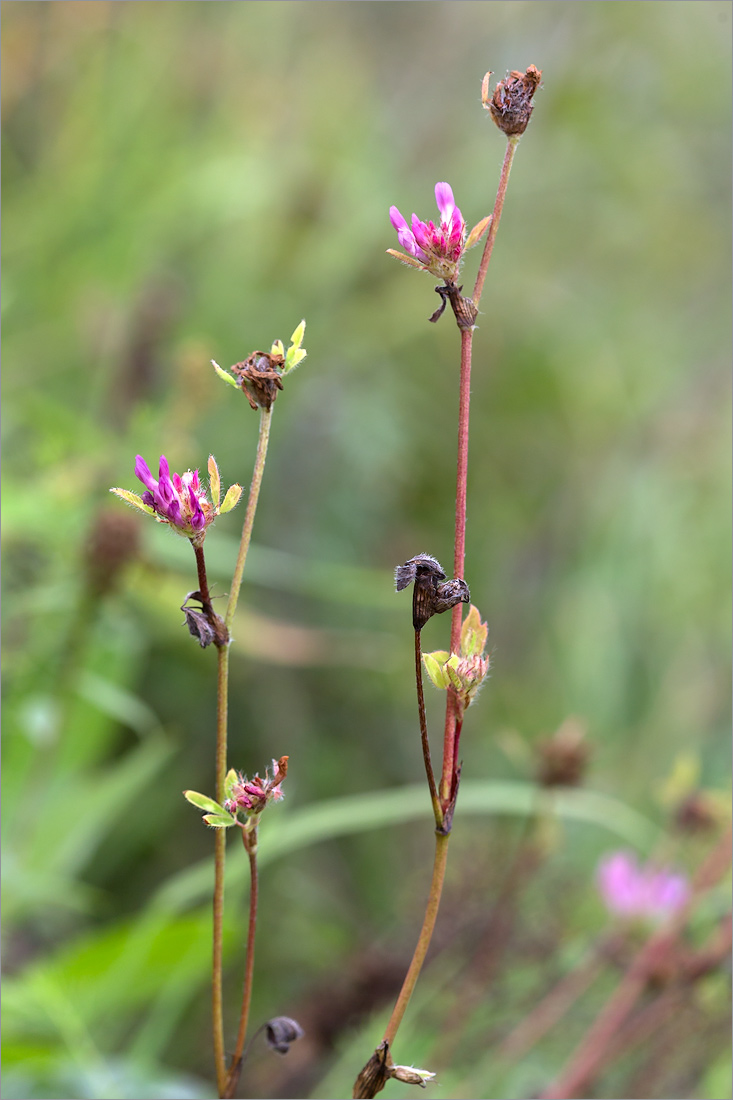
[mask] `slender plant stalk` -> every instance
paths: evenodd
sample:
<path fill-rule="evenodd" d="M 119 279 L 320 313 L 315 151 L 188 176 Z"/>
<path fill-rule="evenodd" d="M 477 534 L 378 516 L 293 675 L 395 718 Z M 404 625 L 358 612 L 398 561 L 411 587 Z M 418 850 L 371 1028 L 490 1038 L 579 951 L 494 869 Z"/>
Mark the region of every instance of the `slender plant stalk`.
<path fill-rule="evenodd" d="M 415 672 L 422 748 L 427 777 L 437 828 L 441 827 L 443 820 L 443 815 L 437 790 L 431 758 L 427 726 L 423 685 L 421 639 L 421 630 L 415 630 Z"/>
<path fill-rule="evenodd" d="M 260 409 L 260 420 L 257 450 L 238 554 L 225 617 L 226 629 L 231 630 L 236 609 L 253 528 L 254 521 L 265 464 L 268 446 L 273 407 Z"/>
<path fill-rule="evenodd" d="M 436 920 L 446 869 L 450 833 L 444 834 L 436 833 L 436 844 L 432 877 L 425 915 L 415 951 L 390 1019 L 384 1033 L 384 1039 L 391 1047 L 410 1000 L 430 944 Z"/>
<path fill-rule="evenodd" d="M 226 1083 L 226 1064 L 224 1042 L 223 1002 L 223 929 L 225 874 L 226 830 L 218 828 L 215 832 L 215 877 L 213 901 L 212 986 L 212 1005 L 213 1039 L 218 1095 L 223 1096 Z M 220 804 L 224 801 L 227 751 L 229 645 L 218 647 L 216 762 L 216 799 Z"/>
<path fill-rule="evenodd" d="M 252 994 L 254 965 L 254 953 L 258 900 L 258 874 L 256 844 L 256 836 L 248 838 L 243 830 L 242 838 L 249 862 L 250 874 L 250 896 L 245 968 L 238 1034 L 230 1072 L 224 1094 L 225 1098 L 232 1097 L 236 1089 L 240 1076 Z"/>
<path fill-rule="evenodd" d="M 218 1091 L 222 1098 L 225 1094 L 227 1083 L 223 1015 L 223 931 L 225 874 L 226 830 L 215 831 L 215 877 L 213 903 L 212 1006 L 213 1043 Z M 236 609 L 249 547 L 265 464 L 269 439 L 272 409 L 261 408 L 257 450 L 238 553 L 225 616 L 226 631 L 230 632 Z M 216 766 L 216 800 L 220 803 L 225 799 L 225 779 L 227 768 L 229 649 L 228 644 L 218 646 Z M 199 571 L 199 585 L 203 601 L 204 593 L 208 597 L 208 588 L 201 588 L 201 575 Z"/>
<path fill-rule="evenodd" d="M 414 953 L 391 1017 L 384 1033 L 384 1043 L 392 1046 L 421 970 L 431 941 L 443 888 L 453 810 L 457 793 L 458 773 L 458 745 L 461 729 L 455 692 L 450 687 L 447 692 L 442 771 L 437 803 L 440 814 L 436 813 L 436 844 L 432 878 L 422 927 Z M 465 564 L 466 511 L 469 429 L 470 394 L 473 331 L 461 326 L 461 350 L 454 547 L 454 577 L 463 579 Z M 510 171 L 519 136 L 509 136 L 492 216 L 473 292 L 473 305 L 478 308 L 505 199 Z M 416 632 L 416 666 L 422 743 L 429 785 L 432 779 L 423 701 L 421 697 L 421 665 L 418 636 Z M 453 609 L 451 627 L 451 653 L 459 650 L 463 608 L 458 604 Z M 356 1083 L 354 1096 L 374 1096 L 382 1084 L 366 1087 L 362 1072 Z M 430 795 L 436 805 L 434 776 Z"/>
<path fill-rule="evenodd" d="M 464 573 L 466 525 L 466 497 L 468 462 L 470 393 L 473 334 L 471 330 L 461 330 L 461 359 L 454 551 L 454 576 L 462 578 Z M 384 1040 L 392 1045 L 420 973 L 431 939 L 441 898 L 447 858 L 449 834 L 436 833 L 436 845 L 433 872 L 424 920 L 416 948 L 393 1012 L 384 1034 Z M 457 769 L 457 743 L 460 730 L 454 693 L 450 688 L 447 695 L 443 766 L 440 788 L 441 818 L 453 799 Z M 519 138 L 510 137 L 505 154 L 492 218 L 475 286 L 473 301 L 478 306 L 505 198 L 510 169 Z M 463 606 L 459 604 L 452 611 L 451 638 L 451 651 L 456 652 L 459 648 Z M 424 702 L 421 714 L 421 734 L 424 742 Z"/>
<path fill-rule="evenodd" d="M 508 137 L 504 160 L 502 166 L 494 207 L 492 220 L 487 235 L 474 287 L 472 298 L 474 305 L 478 308 L 482 294 L 485 280 L 503 208 L 510 172 L 514 157 L 519 141 L 519 134 Z"/>

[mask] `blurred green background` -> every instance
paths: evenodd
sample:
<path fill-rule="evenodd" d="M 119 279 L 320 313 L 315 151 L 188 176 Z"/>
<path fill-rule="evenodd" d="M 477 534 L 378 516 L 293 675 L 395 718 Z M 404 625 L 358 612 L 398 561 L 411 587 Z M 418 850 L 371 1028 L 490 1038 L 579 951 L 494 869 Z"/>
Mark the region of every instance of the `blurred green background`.
<path fill-rule="evenodd" d="M 433 281 L 384 255 L 396 243 L 387 208 L 434 218 L 434 182 L 448 179 L 470 227 L 491 209 L 505 144 L 479 103 L 482 75 L 536 64 L 544 73 L 531 124 L 519 147 L 475 337 L 466 580 L 491 632 L 493 675 L 463 732 L 464 813 L 459 799 L 448 885 L 432 957 L 401 1035 L 399 1059 L 439 1071 L 428 1097 L 535 1095 L 560 1068 L 615 981 L 613 977 L 519 1064 L 498 1064 L 494 1046 L 595 940 L 607 922 L 592 881 L 597 858 L 618 845 L 663 849 L 690 874 L 709 842 L 674 837 L 660 790 L 679 757 L 703 787 L 725 788 L 729 771 L 729 494 L 731 4 L 722 2 L 168 2 L 65 2 L 3 3 L 4 635 L 5 1097 L 210 1097 L 209 986 L 210 835 L 180 793 L 185 786 L 213 792 L 215 652 L 197 648 L 177 610 L 196 581 L 189 545 L 110 498 L 109 485 L 135 489 L 134 455 L 184 471 L 215 453 L 225 482 L 249 483 L 258 417 L 212 373 L 289 334 L 305 316 L 308 358 L 280 395 L 232 654 L 230 763 L 250 773 L 289 753 L 288 799 L 265 819 L 254 1023 L 281 1012 L 300 1018 L 308 1035 L 283 1061 L 257 1045 L 242 1082 L 243 1096 L 344 1097 L 382 1029 L 419 928 L 433 847 L 415 714 L 409 593 L 393 593 L 393 566 L 423 550 L 451 563 L 459 337 L 449 315 L 433 327 Z M 595 1095 L 727 1097 L 728 984 L 717 974 L 671 1036 L 611 1069 Z M 585 789 L 543 833 L 544 858 L 522 886 L 502 937 L 490 923 L 533 819 L 534 748 L 572 714 L 586 727 L 591 754 Z M 232 847 L 228 898 L 227 1045 L 233 1046 L 244 931 L 243 856 Z M 206 550 L 216 593 L 228 591 L 243 508 L 210 532 Z M 449 623 L 437 618 L 424 630 L 426 649 L 444 647 Z M 437 740 L 443 698 L 427 699 Z M 479 251 L 464 268 L 471 287 Z M 501 957 L 484 958 L 495 934 Z"/>

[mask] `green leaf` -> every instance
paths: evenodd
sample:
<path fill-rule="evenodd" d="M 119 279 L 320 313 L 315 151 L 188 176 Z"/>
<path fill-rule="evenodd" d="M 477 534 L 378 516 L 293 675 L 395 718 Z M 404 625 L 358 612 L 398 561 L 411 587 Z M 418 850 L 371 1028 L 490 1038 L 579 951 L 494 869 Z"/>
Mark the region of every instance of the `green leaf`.
<path fill-rule="evenodd" d="M 462 625 L 461 632 L 461 654 L 466 657 L 483 655 L 488 635 L 488 625 L 481 621 L 480 614 L 477 608 L 472 605 Z"/>
<path fill-rule="evenodd" d="M 225 814 L 228 812 L 218 803 L 209 797 L 192 790 L 185 790 L 183 793 L 185 798 L 193 805 L 202 810 L 218 814 Z"/>
<path fill-rule="evenodd" d="M 488 215 L 479 222 L 470 232 L 466 241 L 465 248 L 468 249 L 473 248 L 480 240 L 486 231 L 492 220 L 492 215 Z"/>
<path fill-rule="evenodd" d="M 406 265 L 413 267 L 419 270 L 427 270 L 424 265 L 414 258 L 393 249 L 387 249 L 386 253 L 396 258 Z"/>
<path fill-rule="evenodd" d="M 234 483 L 228 490 L 222 503 L 220 510 L 220 514 L 225 514 L 233 509 L 239 501 L 243 490 L 240 485 Z"/>
<path fill-rule="evenodd" d="M 235 824 L 235 819 L 230 815 L 226 813 L 221 814 L 205 814 L 203 819 L 206 824 L 214 828 L 228 828 Z"/>
<path fill-rule="evenodd" d="M 142 500 L 140 496 L 130 491 L 116 487 L 110 489 L 110 492 L 116 495 L 121 499 L 144 513 L 151 515 L 155 515 L 154 509 L 145 504 Z"/>
<path fill-rule="evenodd" d="M 212 502 L 215 508 L 218 509 L 220 500 L 220 492 L 221 484 L 219 470 L 213 455 L 210 455 L 208 462 L 209 484 Z"/>
<path fill-rule="evenodd" d="M 218 376 L 224 381 L 235 388 L 239 388 L 239 383 L 234 377 L 224 370 L 212 359 L 211 361 Z"/>
<path fill-rule="evenodd" d="M 306 326 L 306 322 L 303 318 L 291 336 L 291 346 L 295 348 L 300 348 L 303 340 Z"/>
<path fill-rule="evenodd" d="M 430 654 L 423 654 L 423 661 L 428 675 L 435 686 L 442 690 L 446 690 L 449 685 L 449 680 L 447 675 L 444 671 L 442 664 L 437 658 L 444 655 L 438 652 Z M 447 653 L 443 656 L 448 657 Z"/>
<path fill-rule="evenodd" d="M 224 784 L 225 794 L 226 798 L 231 798 L 233 788 L 238 779 L 238 773 L 233 767 L 226 773 Z"/>

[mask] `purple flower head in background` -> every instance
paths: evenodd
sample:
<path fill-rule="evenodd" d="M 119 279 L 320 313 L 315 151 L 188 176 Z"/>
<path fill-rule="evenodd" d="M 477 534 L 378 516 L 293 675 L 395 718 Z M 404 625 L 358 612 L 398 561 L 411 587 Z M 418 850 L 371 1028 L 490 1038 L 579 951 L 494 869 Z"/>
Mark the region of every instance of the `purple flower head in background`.
<path fill-rule="evenodd" d="M 390 207 L 390 221 L 397 232 L 399 243 L 412 259 L 393 252 L 397 257 L 448 282 L 455 282 L 466 245 L 466 226 L 459 209 L 456 205 L 451 187 L 445 182 L 438 182 L 435 188 L 436 201 L 440 215 L 440 222 L 437 227 L 432 221 L 423 222 L 413 212 L 411 228 L 396 206 Z"/>
<path fill-rule="evenodd" d="M 154 477 L 143 458 L 138 454 L 135 463 L 135 475 L 147 489 L 140 496 L 124 489 L 114 487 L 111 491 L 127 503 L 148 514 L 152 514 L 161 522 L 166 523 L 179 533 L 199 545 L 203 542 L 207 528 L 217 516 L 231 510 L 240 498 L 242 490 L 240 485 L 232 485 L 220 503 L 221 482 L 218 467 L 212 455 L 209 459 L 208 465 L 211 502 L 200 480 L 198 470 L 188 470 L 182 475 L 170 473 L 168 461 L 163 454 L 160 458 L 158 479 Z"/>
<path fill-rule="evenodd" d="M 659 923 L 669 918 L 682 906 L 689 896 L 689 885 L 685 876 L 651 865 L 640 867 L 634 855 L 620 850 L 605 857 L 600 862 L 597 873 L 597 881 L 600 894 L 609 912 L 614 915 L 629 918 L 641 918 Z"/>

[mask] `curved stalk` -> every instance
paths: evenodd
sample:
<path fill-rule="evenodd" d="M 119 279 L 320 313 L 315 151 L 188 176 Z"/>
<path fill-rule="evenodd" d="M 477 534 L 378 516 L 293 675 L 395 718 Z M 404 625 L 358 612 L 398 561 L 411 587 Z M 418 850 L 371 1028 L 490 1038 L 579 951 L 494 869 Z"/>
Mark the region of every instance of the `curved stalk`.
<path fill-rule="evenodd" d="M 391 1047 L 410 1000 L 430 944 L 436 920 L 444 882 L 450 834 L 441 834 L 436 832 L 436 843 L 431 884 L 423 923 L 414 954 L 383 1037 Z"/>

